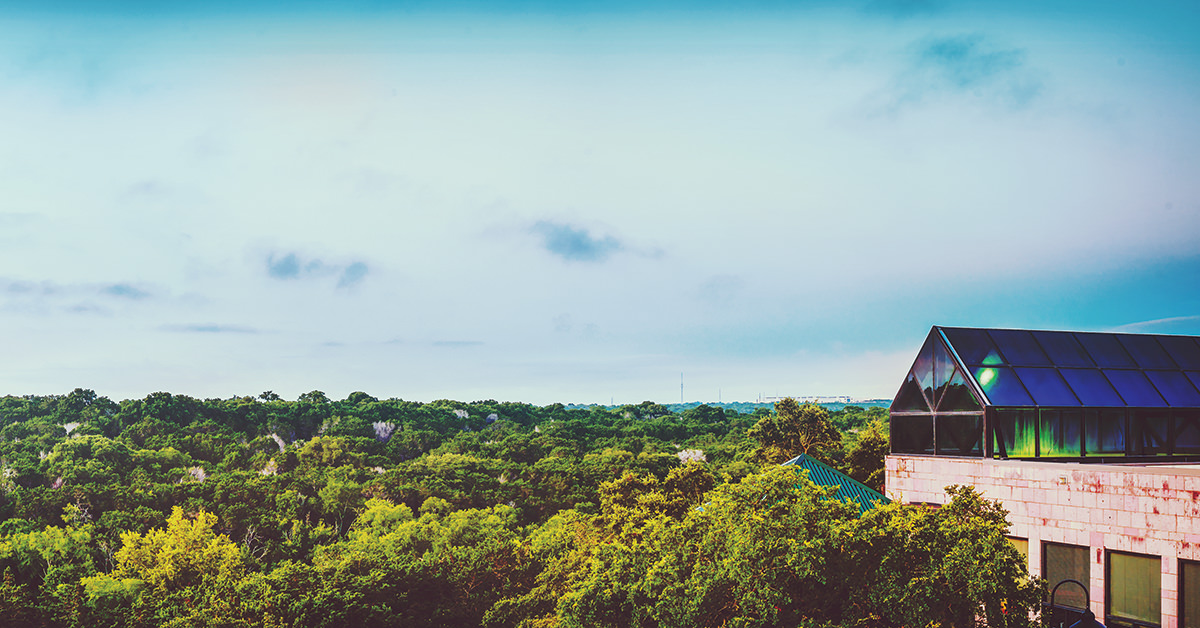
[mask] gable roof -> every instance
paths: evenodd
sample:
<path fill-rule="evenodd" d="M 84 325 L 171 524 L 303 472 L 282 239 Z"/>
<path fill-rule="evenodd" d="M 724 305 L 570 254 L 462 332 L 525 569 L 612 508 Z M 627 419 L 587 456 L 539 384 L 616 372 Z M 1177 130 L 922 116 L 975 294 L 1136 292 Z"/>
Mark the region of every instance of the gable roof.
<path fill-rule="evenodd" d="M 1026 407 L 1200 408 L 1200 337 L 1164 335 L 941 327 L 934 325 L 890 408 L 893 413 L 980 412 L 984 406 Z"/>
<path fill-rule="evenodd" d="M 890 503 L 889 499 L 880 493 L 840 472 L 814 458 L 802 454 L 784 463 L 780 466 L 795 466 L 801 469 L 807 470 L 810 481 L 820 486 L 833 487 L 837 489 L 833 497 L 840 500 L 845 501 L 859 508 L 860 514 L 864 513 L 878 505 Z"/>

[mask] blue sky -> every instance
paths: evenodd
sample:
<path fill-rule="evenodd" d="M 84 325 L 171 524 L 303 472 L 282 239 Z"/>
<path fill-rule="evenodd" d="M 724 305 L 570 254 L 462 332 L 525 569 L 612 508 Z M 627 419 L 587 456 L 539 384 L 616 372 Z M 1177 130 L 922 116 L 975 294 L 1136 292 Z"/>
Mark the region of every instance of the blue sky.
<path fill-rule="evenodd" d="M 0 381 L 10 394 L 63 393 L 82 386 L 119 399 L 161 390 L 207 397 L 275 391 L 289 398 L 317 388 L 337 398 L 359 389 L 378 396 L 592 403 L 678 400 L 682 372 L 688 400 L 748 400 L 778 394 L 891 397 L 931 324 L 1200 334 L 1200 10 L 1186 3 L 979 3 L 869 0 L 857 3 L 763 3 L 0 2 Z"/>

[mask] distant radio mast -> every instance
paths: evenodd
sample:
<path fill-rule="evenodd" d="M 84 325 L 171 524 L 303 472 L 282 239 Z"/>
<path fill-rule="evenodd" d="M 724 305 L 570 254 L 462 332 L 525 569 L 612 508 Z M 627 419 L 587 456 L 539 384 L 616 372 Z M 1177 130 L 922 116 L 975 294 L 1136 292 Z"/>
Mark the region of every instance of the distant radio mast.
<path fill-rule="evenodd" d="M 681 371 L 681 387 L 680 385 L 681 393 L 681 404 L 684 403 L 684 375 Z"/>

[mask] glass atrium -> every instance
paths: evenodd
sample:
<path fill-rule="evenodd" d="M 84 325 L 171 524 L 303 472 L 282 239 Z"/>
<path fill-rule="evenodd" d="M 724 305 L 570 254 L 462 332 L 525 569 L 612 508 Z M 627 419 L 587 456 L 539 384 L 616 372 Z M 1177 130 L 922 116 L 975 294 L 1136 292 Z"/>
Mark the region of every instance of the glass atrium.
<path fill-rule="evenodd" d="M 931 331 L 890 408 L 891 452 L 901 454 L 1103 462 L 1200 461 L 1200 338 L 1184 336 L 934 327 Z"/>

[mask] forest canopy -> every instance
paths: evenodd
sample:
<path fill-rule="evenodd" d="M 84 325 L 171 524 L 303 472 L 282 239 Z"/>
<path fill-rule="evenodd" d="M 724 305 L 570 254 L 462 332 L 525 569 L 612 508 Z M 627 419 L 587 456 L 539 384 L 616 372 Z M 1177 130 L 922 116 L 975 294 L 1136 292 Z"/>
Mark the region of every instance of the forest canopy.
<path fill-rule="evenodd" d="M 880 490 L 887 444 L 886 409 L 848 406 L 835 411 L 789 400 L 751 414 L 704 404 L 677 412 L 652 402 L 608 408 L 481 401 L 412 402 L 355 392 L 338 402 L 315 390 L 289 402 L 274 394 L 204 400 L 162 392 L 119 403 L 80 388 L 66 395 L 0 397 L 0 625 L 77 626 L 829 626 L 1028 625 L 1040 591 L 1006 537 L 1004 512 L 968 488 L 954 488 L 950 505 L 935 511 L 900 505 L 880 506 L 863 516 L 779 461 L 805 452 Z"/>

